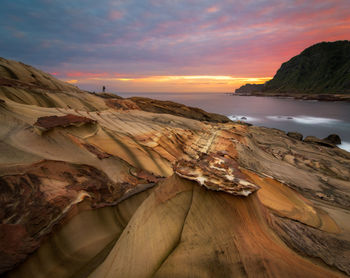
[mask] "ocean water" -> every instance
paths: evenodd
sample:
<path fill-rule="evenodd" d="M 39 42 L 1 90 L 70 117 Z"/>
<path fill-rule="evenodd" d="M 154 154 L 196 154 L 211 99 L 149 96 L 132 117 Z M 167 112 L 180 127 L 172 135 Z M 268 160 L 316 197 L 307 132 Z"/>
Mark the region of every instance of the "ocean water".
<path fill-rule="evenodd" d="M 123 97 L 140 96 L 163 100 L 169 100 L 204 109 L 209 112 L 219 113 L 227 116 L 233 120 L 239 120 L 248 122 L 254 125 L 275 128 L 286 131 L 296 131 L 301 133 L 305 136 L 312 135 L 320 138 L 324 138 L 330 134 L 335 133 L 341 137 L 342 143 L 339 147 L 343 148 L 350 152 L 350 103 L 346 102 L 326 102 L 299 100 L 288 98 L 262 97 L 246 96 L 236 96 L 220 93 L 117 93 Z"/>

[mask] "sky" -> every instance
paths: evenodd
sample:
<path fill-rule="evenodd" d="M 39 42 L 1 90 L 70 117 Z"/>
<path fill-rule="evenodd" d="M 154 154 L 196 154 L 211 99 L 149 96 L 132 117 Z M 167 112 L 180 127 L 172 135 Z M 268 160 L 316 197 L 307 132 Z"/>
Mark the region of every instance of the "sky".
<path fill-rule="evenodd" d="M 207 0 L 33 0 L 2 0 L 0 12 L 0 56 L 9 59 L 18 60 L 50 73 L 56 77 L 91 91 L 100 91 L 104 84 L 110 92 L 232 92 L 236 88 L 246 83 L 263 83 L 273 77 L 281 64 L 299 53 L 304 49 L 318 42 L 350 39 L 350 0 L 223 0 L 219 1 Z"/>

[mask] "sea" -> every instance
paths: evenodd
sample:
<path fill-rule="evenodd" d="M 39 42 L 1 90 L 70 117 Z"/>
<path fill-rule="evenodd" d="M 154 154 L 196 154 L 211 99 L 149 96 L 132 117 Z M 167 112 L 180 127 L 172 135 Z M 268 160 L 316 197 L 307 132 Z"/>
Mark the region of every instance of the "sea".
<path fill-rule="evenodd" d="M 139 96 L 162 100 L 168 100 L 203 109 L 206 111 L 226 115 L 232 120 L 238 120 L 250 123 L 254 125 L 280 129 L 286 132 L 291 131 L 301 132 L 305 137 L 311 135 L 320 138 L 324 138 L 331 134 L 337 134 L 341 137 L 342 143 L 339 147 L 350 152 L 350 102 L 330 102 L 310 100 L 296 100 L 292 98 L 268 97 L 244 96 L 235 96 L 230 94 L 220 93 L 116 93 L 123 97 Z"/>

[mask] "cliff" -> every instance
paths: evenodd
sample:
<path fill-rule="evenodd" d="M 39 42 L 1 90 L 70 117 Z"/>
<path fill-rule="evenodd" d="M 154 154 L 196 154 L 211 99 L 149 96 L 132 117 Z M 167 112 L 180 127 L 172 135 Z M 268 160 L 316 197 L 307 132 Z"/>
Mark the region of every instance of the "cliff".
<path fill-rule="evenodd" d="M 244 125 L 183 105 L 146 99 L 122 99 L 91 94 L 65 84 L 51 77 L 51 83 L 59 82 L 63 87 L 55 88 L 30 82 L 21 78 L 19 71 L 9 66 L 18 78 L 5 75 L 6 82 L 0 86 L 0 245 L 0 270 L 4 277 L 261 277 L 345 277 L 350 274 L 350 216 L 350 153 L 333 146 L 325 146 L 301 141 L 290 137 L 280 130 Z"/>

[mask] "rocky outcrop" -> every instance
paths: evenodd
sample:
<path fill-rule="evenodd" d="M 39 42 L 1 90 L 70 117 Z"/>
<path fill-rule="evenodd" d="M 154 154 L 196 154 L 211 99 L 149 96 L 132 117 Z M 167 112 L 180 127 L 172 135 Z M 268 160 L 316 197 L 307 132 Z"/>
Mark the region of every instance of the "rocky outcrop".
<path fill-rule="evenodd" d="M 246 175 L 240 171 L 237 162 L 227 154 L 221 152 L 219 153 L 201 154 L 198 159 L 189 161 L 181 160 L 177 162 L 174 168 L 175 173 L 184 178 L 196 181 L 202 186 L 208 189 L 216 191 L 223 191 L 230 194 L 240 196 L 247 196 L 259 189 L 260 187 L 248 181 Z"/>
<path fill-rule="evenodd" d="M 34 122 L 34 127 L 41 132 L 45 132 L 53 129 L 59 127 L 65 128 L 66 127 L 73 126 L 77 127 L 82 126 L 88 124 L 94 124 L 97 122 L 96 121 L 89 118 L 75 115 L 71 114 L 68 114 L 64 116 L 53 116 L 39 117 L 35 123 Z"/>
<path fill-rule="evenodd" d="M 49 107 L 33 100 L 33 93 L 12 86 L 11 90 L 25 101 L 15 101 L 1 94 L 7 108 L 0 107 L 0 208 L 0 251 L 0 268 L 4 277 L 206 277 L 344 277 L 350 273 L 348 247 L 350 243 L 350 154 L 338 148 L 297 140 L 278 130 L 228 121 L 192 108 L 168 102 L 113 98 L 106 98 L 80 91 L 63 98 L 60 105 Z M 45 94 L 51 99 L 64 94 L 47 90 Z M 51 131 L 41 135 L 34 131 L 38 126 Z M 82 102 L 88 98 L 93 109 L 89 109 Z M 107 106 L 106 102 L 111 101 L 117 105 Z M 136 104 L 139 109 L 129 106 L 130 102 Z"/>
<path fill-rule="evenodd" d="M 108 205 L 117 204 L 127 193 L 130 197 L 130 192 L 139 192 L 136 186 L 144 183 L 157 182 L 159 178 L 140 170 L 134 171 L 134 175 L 126 176 L 123 183 L 115 183 L 108 178 L 105 173 L 93 167 L 86 165 L 80 165 L 57 161 L 43 161 L 32 165 L 6 169 L 12 174 L 0 176 L 1 193 L 0 206 L 6 209 L 1 211 L 0 217 L 2 221 L 0 225 L 0 232 L 2 240 L 0 246 L 0 272 L 10 269 L 16 264 L 24 259 L 30 253 L 37 249 L 41 241 L 52 229 L 56 224 L 60 223 L 67 213 L 77 204 L 88 198 L 90 207 L 95 208 Z"/>
<path fill-rule="evenodd" d="M 341 144 L 341 139 L 339 135 L 335 134 L 330 134 L 330 135 L 323 139 L 323 141 L 325 141 L 332 144 L 337 145 Z"/>
<path fill-rule="evenodd" d="M 314 136 L 308 136 L 306 137 L 305 137 L 303 141 L 308 143 L 321 145 L 322 146 L 331 147 L 331 148 L 335 147 L 335 145 L 327 140 L 328 141 L 321 139 L 320 139 Z"/>
<path fill-rule="evenodd" d="M 133 97 L 129 99 L 134 102 L 143 111 L 156 113 L 169 114 L 184 117 L 201 121 L 215 122 L 222 123 L 231 122 L 226 116 L 213 113 L 209 113 L 201 109 L 193 107 L 189 107 L 182 104 L 177 103 L 170 101 L 163 101 L 140 97 Z"/>
<path fill-rule="evenodd" d="M 294 139 L 301 141 L 303 139 L 303 135 L 301 133 L 295 132 L 288 132 L 287 135 L 288 136 Z"/>
<path fill-rule="evenodd" d="M 1 86 L 6 86 L 19 88 L 26 89 L 45 89 L 55 91 L 80 91 L 77 87 L 65 82 L 59 80 L 55 78 L 51 75 L 35 68 L 29 65 L 19 62 L 5 59 L 0 56 L 0 82 Z"/>
<path fill-rule="evenodd" d="M 112 98 L 114 99 L 108 99 L 106 102 L 107 106 L 117 110 L 141 110 L 139 106 L 134 102 L 132 100 L 126 99 L 118 99 Z"/>

